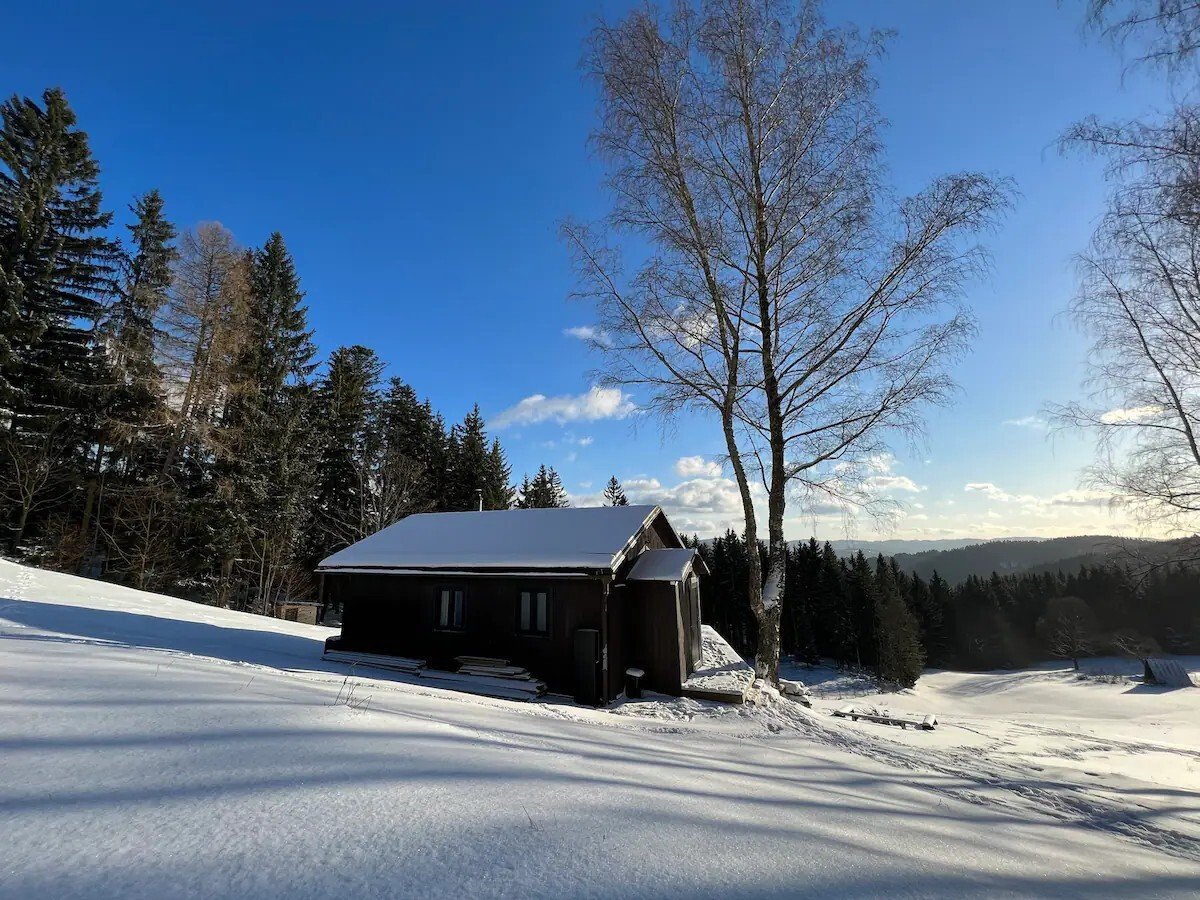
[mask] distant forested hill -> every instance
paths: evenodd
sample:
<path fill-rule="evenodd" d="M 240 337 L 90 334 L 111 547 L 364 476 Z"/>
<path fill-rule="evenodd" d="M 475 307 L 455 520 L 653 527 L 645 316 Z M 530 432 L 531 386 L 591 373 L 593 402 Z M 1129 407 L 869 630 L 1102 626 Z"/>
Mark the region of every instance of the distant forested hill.
<path fill-rule="evenodd" d="M 951 584 L 957 584 L 972 575 L 983 577 L 995 572 L 1003 575 L 1035 571 L 1074 573 L 1084 566 L 1092 566 L 1104 563 L 1130 545 L 1150 545 L 1157 542 L 1135 541 L 1108 536 L 1074 536 L 1040 540 L 1006 540 L 992 541 L 953 549 L 893 554 L 901 571 L 916 573 L 923 578 L 929 578 L 935 571 Z"/>

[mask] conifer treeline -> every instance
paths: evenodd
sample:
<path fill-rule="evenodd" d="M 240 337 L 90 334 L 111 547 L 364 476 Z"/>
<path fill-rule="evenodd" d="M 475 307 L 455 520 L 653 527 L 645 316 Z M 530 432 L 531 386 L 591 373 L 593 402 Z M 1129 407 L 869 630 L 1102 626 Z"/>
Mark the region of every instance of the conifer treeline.
<path fill-rule="evenodd" d="M 1068 658 L 1111 653 L 1200 653 L 1200 614 L 1193 599 L 1200 593 L 1200 572 L 1191 567 L 1165 567 L 1143 579 L 1116 565 L 1084 568 L 1074 574 L 1052 573 L 976 576 L 951 586 L 935 572 L 928 580 L 901 571 L 893 558 L 868 560 L 861 552 L 841 559 L 830 545 L 811 540 L 789 548 L 787 584 L 782 611 L 783 651 L 809 663 L 827 657 L 840 666 L 859 666 L 873 671 L 886 681 L 913 684 L 923 665 L 962 669 L 1015 668 L 1053 657 Z M 702 584 L 703 617 L 744 654 L 753 655 L 756 627 L 746 596 L 747 544 L 732 531 L 712 542 L 696 542 L 711 571 Z"/>
<path fill-rule="evenodd" d="M 135 200 L 124 240 L 114 240 L 99 188 L 99 168 L 61 90 L 48 90 L 40 102 L 15 96 L 0 107 L 0 518 L 8 551 L 66 571 L 78 571 L 239 608 L 266 612 L 278 596 L 311 594 L 311 569 L 322 557 L 415 511 L 508 508 L 516 499 L 504 450 L 487 436 L 478 407 L 452 428 L 400 378 L 380 382 L 384 363 L 366 346 L 340 347 L 320 374 L 299 276 L 283 237 L 275 232 L 260 249 L 244 248 L 218 222 L 178 234 L 156 190 Z M 525 506 L 566 504 L 558 474 L 544 467 L 519 500 Z"/>

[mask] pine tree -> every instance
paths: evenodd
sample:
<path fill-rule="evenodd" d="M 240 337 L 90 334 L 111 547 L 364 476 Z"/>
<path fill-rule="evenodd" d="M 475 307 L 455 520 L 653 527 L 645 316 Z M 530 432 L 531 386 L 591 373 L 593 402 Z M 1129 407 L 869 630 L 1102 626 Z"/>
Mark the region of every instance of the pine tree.
<path fill-rule="evenodd" d="M 498 439 L 494 439 L 488 455 L 485 470 L 485 485 L 484 489 L 485 509 L 495 509 L 499 510 L 511 508 L 515 502 L 514 493 L 511 483 L 511 468 Z"/>
<path fill-rule="evenodd" d="M 480 502 L 485 510 L 506 509 L 512 505 L 512 492 L 509 483 L 511 473 L 502 449 L 496 440 L 489 445 L 482 415 L 477 404 L 461 423 L 453 429 L 449 440 L 451 488 L 447 501 L 451 509 L 463 511 L 478 509 Z"/>
<path fill-rule="evenodd" d="M 454 487 L 452 477 L 452 461 L 454 457 L 454 450 L 452 446 L 452 434 L 447 432 L 444 418 L 440 412 L 433 412 L 426 400 L 426 406 L 431 413 L 427 444 L 424 454 L 427 464 L 430 497 L 433 509 L 437 511 L 451 511 L 457 508 L 452 505 L 454 498 Z"/>
<path fill-rule="evenodd" d="M 377 481 L 376 476 L 378 444 L 373 428 L 379 400 L 377 385 L 383 366 L 373 350 L 357 345 L 340 348 L 332 354 L 327 374 L 316 384 L 313 400 L 313 439 L 317 447 L 307 529 L 307 559 L 313 566 L 325 556 L 343 548 L 375 531 L 378 520 L 375 510 Z"/>
<path fill-rule="evenodd" d="M 301 557 L 300 528 L 304 518 L 303 503 L 312 480 L 311 397 L 307 378 L 316 366 L 311 361 L 315 354 L 295 265 L 279 233 L 275 233 L 253 257 L 244 341 L 232 368 L 231 396 L 225 411 L 224 495 L 229 498 L 228 518 L 242 563 L 241 583 L 233 586 L 253 610 L 267 611 L 278 593 L 288 590 L 293 579 L 308 577 L 297 565 Z"/>
<path fill-rule="evenodd" d="M 628 500 L 622 486 L 614 474 L 610 479 L 605 489 L 604 494 L 605 505 L 610 506 L 624 506 L 628 505 Z"/>
<path fill-rule="evenodd" d="M 915 685 L 920 676 L 924 663 L 924 654 L 920 641 L 917 623 L 904 601 L 897 587 L 889 578 L 880 588 L 880 596 L 877 609 L 877 651 L 876 672 L 882 681 L 908 687 Z"/>
<path fill-rule="evenodd" d="M 33 459 L 50 459 L 53 477 L 17 507 L 10 540 L 14 546 L 24 534 L 30 512 L 51 493 L 79 482 L 89 465 L 88 456 L 96 443 L 97 411 L 105 375 L 92 335 L 107 295 L 112 291 L 116 247 L 104 234 L 112 215 L 103 211 L 98 179 L 99 169 L 61 89 L 45 91 L 42 103 L 14 96 L 0 107 L 0 423 L 6 431 L 0 461 L 0 481 Z"/>
<path fill-rule="evenodd" d="M 171 268 L 178 254 L 173 244 L 176 234 L 175 229 L 163 214 L 163 200 L 156 190 L 139 198 L 131 208 L 136 218 L 128 228 L 130 235 L 129 245 L 122 254 L 122 279 L 114 301 L 101 324 L 100 333 L 114 386 L 105 407 L 105 442 L 114 447 L 113 468 L 123 461 L 127 473 L 135 465 L 138 455 L 144 460 L 146 453 L 137 454 L 137 443 L 145 441 L 147 428 L 161 424 L 165 413 L 163 379 L 159 364 L 157 318 L 167 302 L 172 278 Z"/>
<path fill-rule="evenodd" d="M 380 442 L 377 479 L 377 505 L 378 527 L 382 528 L 412 513 L 423 512 L 435 508 L 440 484 L 437 467 L 442 457 L 432 454 L 435 431 L 441 432 L 428 402 L 421 403 L 412 387 L 398 377 L 390 380 L 379 410 L 376 428 Z"/>
<path fill-rule="evenodd" d="M 554 469 L 542 464 L 531 482 L 527 475 L 523 480 L 518 501 L 518 507 L 523 509 L 546 508 L 564 508 L 570 505 L 559 476 Z"/>
<path fill-rule="evenodd" d="M 860 550 L 852 557 L 848 568 L 847 587 L 849 616 L 853 631 L 854 664 L 859 667 L 871 666 L 875 663 L 877 618 L 876 614 L 877 594 L 873 568 Z"/>

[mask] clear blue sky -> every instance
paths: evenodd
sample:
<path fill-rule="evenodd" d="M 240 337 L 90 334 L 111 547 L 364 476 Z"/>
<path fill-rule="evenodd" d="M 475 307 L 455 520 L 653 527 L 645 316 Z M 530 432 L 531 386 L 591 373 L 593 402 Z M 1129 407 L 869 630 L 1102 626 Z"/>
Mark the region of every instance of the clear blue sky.
<path fill-rule="evenodd" d="M 122 217 L 132 196 L 156 186 L 179 226 L 218 219 L 249 245 L 280 229 L 297 259 L 322 354 L 341 344 L 366 343 L 453 420 L 477 402 L 492 421 L 519 420 L 499 431 L 518 476 L 543 461 L 555 465 L 581 503 L 615 472 L 639 499 L 663 501 L 684 527 L 713 530 L 737 514 L 729 488 L 708 464 L 723 448 L 712 422 L 683 420 L 666 432 L 639 417 L 586 419 L 624 407 L 579 401 L 595 362 L 564 329 L 589 323 L 589 311 L 567 299 L 571 275 L 555 230 L 562 217 L 596 218 L 607 208 L 598 165 L 584 145 L 595 114 L 595 95 L 578 70 L 582 39 L 597 16 L 617 16 L 629 4 L 613 2 L 334 4 L 218 3 L 28 3 L 6 11 L 0 90 L 34 96 L 50 85 L 64 86 L 101 163 L 106 201 Z M 1060 157 L 1053 144 L 1066 125 L 1088 114 L 1125 119 L 1167 104 L 1167 87 L 1149 73 L 1125 74 L 1117 53 L 1081 32 L 1082 0 L 858 2 L 829 3 L 830 19 L 899 31 L 878 71 L 881 107 L 890 121 L 886 150 L 898 190 L 910 192 L 940 173 L 973 168 L 1013 176 L 1021 193 L 1017 208 L 990 244 L 995 273 L 970 291 L 982 331 L 974 351 L 959 371 L 962 394 L 954 409 L 933 414 L 925 448 L 895 448 L 893 491 L 907 506 L 894 534 L 915 537 L 1074 533 L 1122 528 L 1103 507 L 1074 502 L 1089 443 L 1075 437 L 1050 440 L 1037 426 L 1005 424 L 1035 416 L 1045 402 L 1078 396 L 1084 343 L 1061 315 L 1073 291 L 1072 255 L 1083 247 L 1103 205 L 1104 186 L 1095 161 Z M 525 421 L 508 409 L 532 394 L 576 399 L 524 405 Z M 843 537 L 841 524 L 815 522 L 821 537 Z M 806 536 L 815 523 L 796 519 L 791 536 Z"/>

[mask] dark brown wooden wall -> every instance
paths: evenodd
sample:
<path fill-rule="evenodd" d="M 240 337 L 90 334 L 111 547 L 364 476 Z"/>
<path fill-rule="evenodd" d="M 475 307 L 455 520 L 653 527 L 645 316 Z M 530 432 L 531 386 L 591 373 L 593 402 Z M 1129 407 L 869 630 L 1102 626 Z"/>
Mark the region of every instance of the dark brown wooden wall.
<path fill-rule="evenodd" d="M 574 691 L 572 664 L 574 631 L 579 628 L 601 628 L 602 581 L 598 578 L 530 578 L 487 576 L 450 576 L 347 574 L 326 574 L 327 599 L 343 603 L 342 648 L 424 659 L 432 665 L 454 669 L 453 658 L 459 655 L 502 657 L 526 668 L 546 682 L 551 691 L 570 694 Z M 519 592 L 523 589 L 550 589 L 550 637 L 525 636 L 517 632 Z M 464 588 L 463 631 L 455 632 L 436 629 L 438 592 L 442 586 Z"/>
<path fill-rule="evenodd" d="M 684 672 L 683 647 L 676 585 L 670 582 L 629 582 L 626 588 L 627 598 L 625 637 L 626 641 L 625 667 L 639 667 L 647 673 L 642 686 L 649 690 L 676 695 L 680 693 Z"/>

